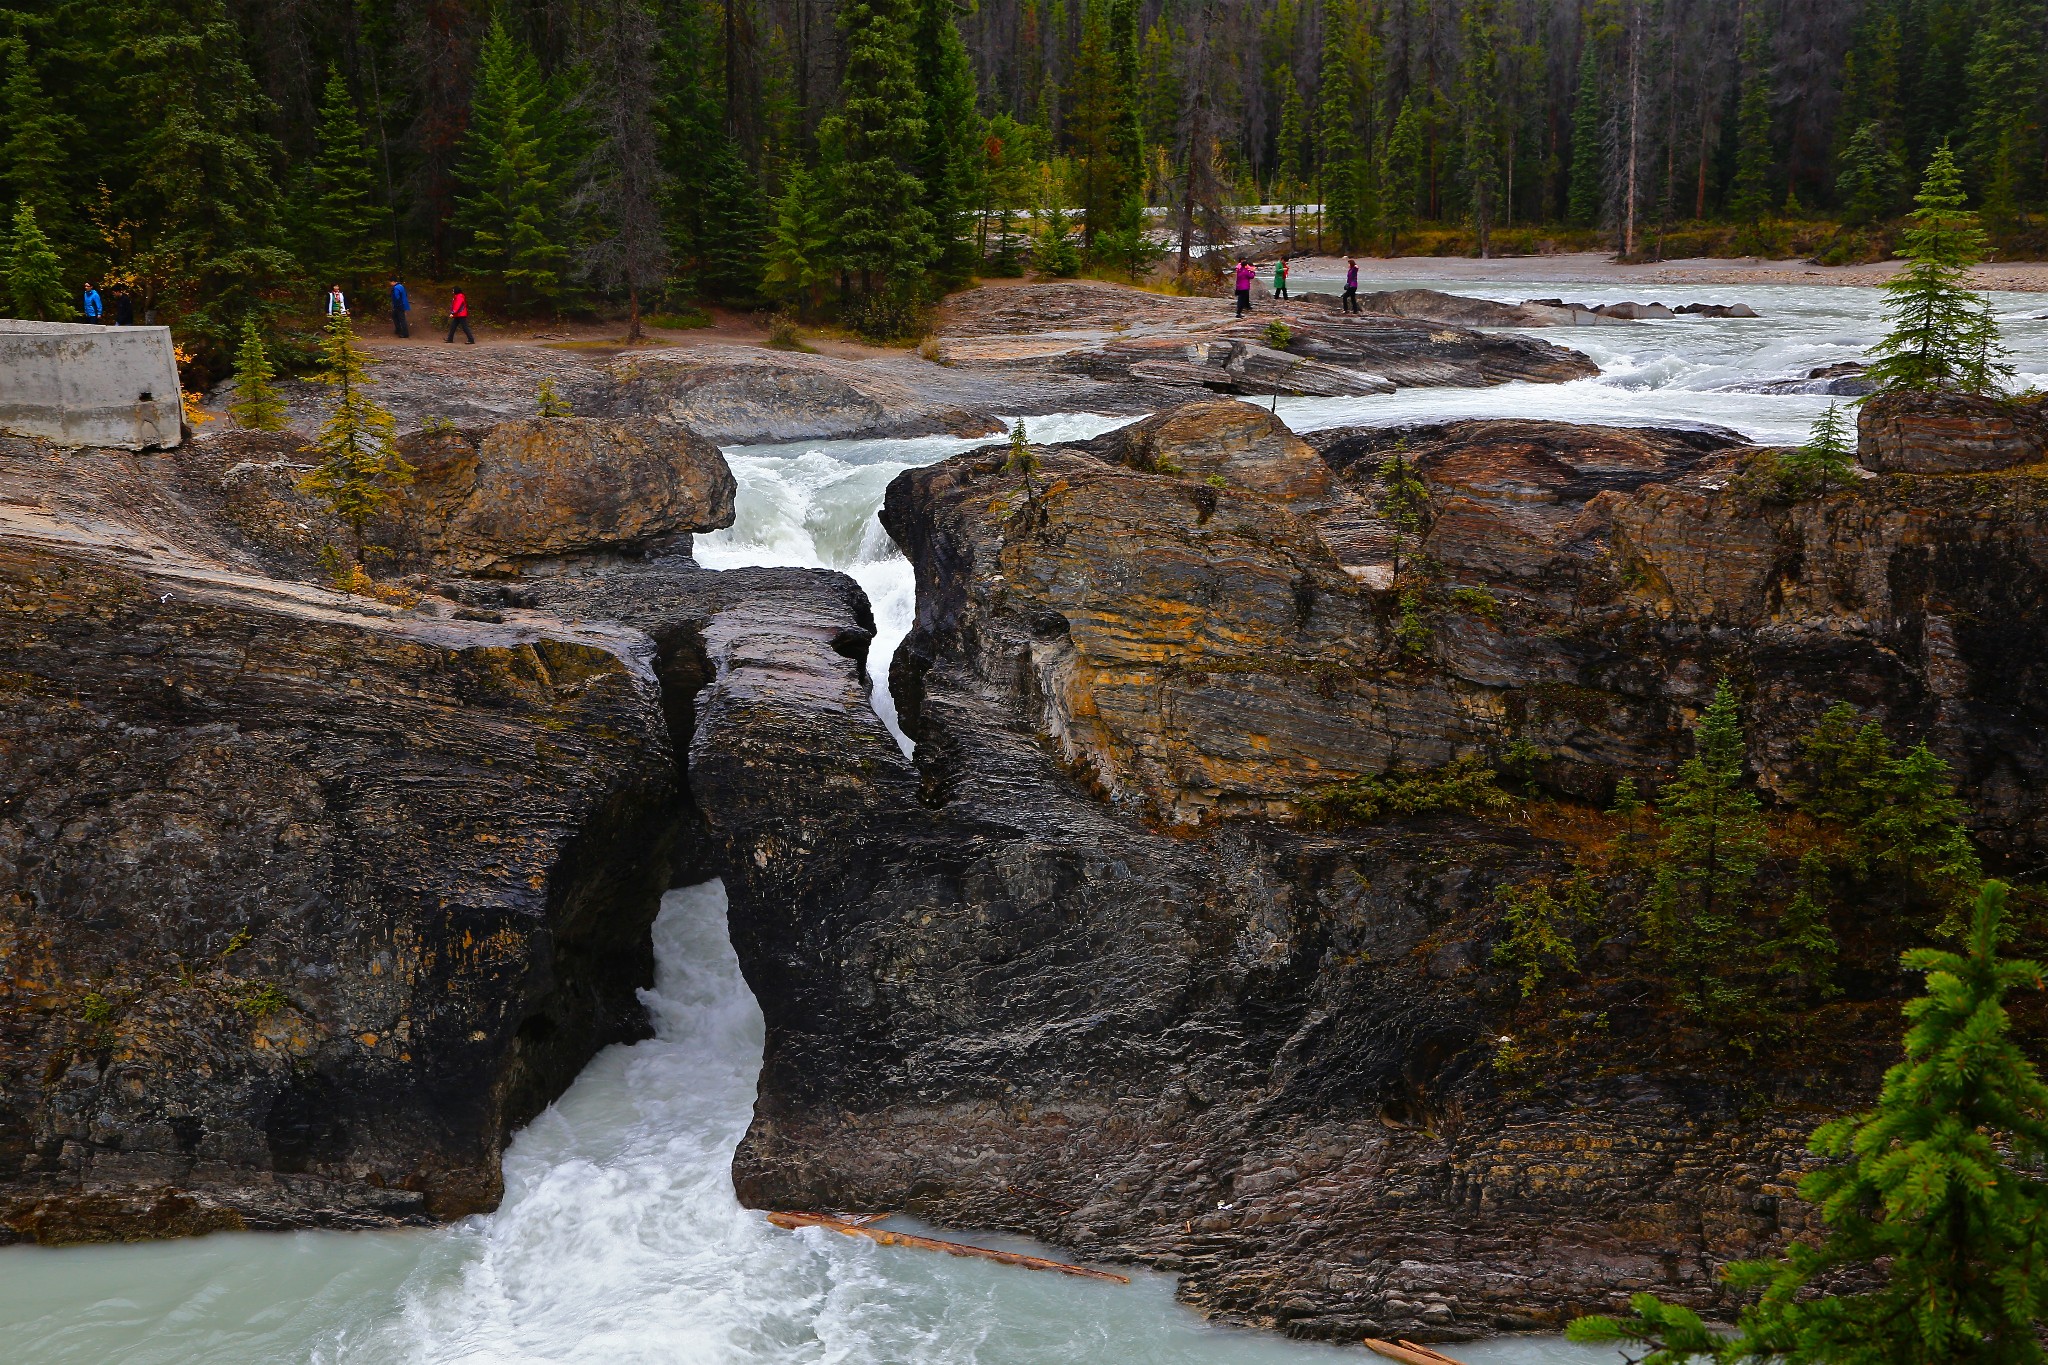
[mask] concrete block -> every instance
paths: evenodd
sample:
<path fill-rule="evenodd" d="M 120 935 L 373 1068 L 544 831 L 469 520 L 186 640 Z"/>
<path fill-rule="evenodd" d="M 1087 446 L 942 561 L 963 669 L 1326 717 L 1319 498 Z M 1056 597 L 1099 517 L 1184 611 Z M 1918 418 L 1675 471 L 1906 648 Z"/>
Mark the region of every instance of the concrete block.
<path fill-rule="evenodd" d="M 182 441 L 182 406 L 175 356 L 169 328 L 157 326 L 123 327 L 0 319 L 0 430 L 43 438 L 62 445 L 115 447 L 134 450 L 177 446 Z"/>

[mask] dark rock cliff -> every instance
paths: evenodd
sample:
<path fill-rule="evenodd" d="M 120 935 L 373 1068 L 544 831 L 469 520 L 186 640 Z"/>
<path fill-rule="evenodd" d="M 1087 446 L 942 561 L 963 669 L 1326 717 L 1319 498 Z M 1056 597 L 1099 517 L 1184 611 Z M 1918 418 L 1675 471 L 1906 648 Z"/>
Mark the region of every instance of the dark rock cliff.
<path fill-rule="evenodd" d="M 1658 1033 L 1640 998 L 1602 1003 L 1599 1051 L 1665 1060 L 1511 1075 L 1513 992 L 1492 965 L 1483 907 L 1497 885 L 1567 861 L 1570 830 L 1541 820 L 1419 816 L 1333 833 L 1299 823 L 1300 799 L 1324 782 L 1526 743 L 1542 790 L 1599 797 L 1623 774 L 1654 785 L 1686 749 L 1686 726 L 1721 673 L 1743 686 L 1762 781 L 1784 782 L 1793 738 L 1840 697 L 1953 758 L 1990 847 L 2028 855 L 2042 844 L 2038 621 L 2018 603 L 2048 587 L 2048 510 L 2032 479 L 1884 479 L 1794 505 L 1745 492 L 1746 453 L 1723 432 L 1603 430 L 1524 422 L 1316 435 L 1333 487 L 1314 478 L 1285 430 L 1252 431 L 1224 404 L 1207 425 L 1186 410 L 1091 446 L 1040 450 L 1029 474 L 992 449 L 902 475 L 891 488 L 884 520 L 919 570 L 919 619 L 892 679 L 918 753 L 903 763 L 858 708 L 808 712 L 801 756 L 708 718 L 693 738 L 693 781 L 725 858 L 736 945 L 768 1019 L 768 1068 L 735 1173 L 744 1199 L 773 1207 L 911 1208 L 942 1222 L 1023 1229 L 1085 1253 L 1175 1269 L 1191 1302 L 1303 1335 L 1427 1334 L 1441 1339 L 1549 1322 L 1643 1287 L 1721 1307 L 1714 1267 L 1797 1234 L 1807 1213 L 1791 1196 L 1811 1124 L 1875 1085 L 1893 1005 L 1811 1063 L 1741 1076 L 1725 1041 Z M 1428 487 L 1418 535 L 1380 520 L 1381 467 L 1396 447 Z M 791 662 L 764 657 L 720 665 L 743 693 Z M 806 669 L 853 673 L 813 645 Z M 818 753 L 857 755 L 820 782 Z M 1396 576 L 1398 554 L 1428 562 L 1427 574 Z"/>

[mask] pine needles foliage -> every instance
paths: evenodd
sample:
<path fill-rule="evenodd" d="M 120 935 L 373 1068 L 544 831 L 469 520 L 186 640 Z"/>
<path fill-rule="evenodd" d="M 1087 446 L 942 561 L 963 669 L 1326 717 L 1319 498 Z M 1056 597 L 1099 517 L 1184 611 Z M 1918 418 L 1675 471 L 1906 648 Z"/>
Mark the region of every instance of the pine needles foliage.
<path fill-rule="evenodd" d="M 1891 328 L 1874 349 L 1867 375 L 1882 391 L 1990 393 L 2014 371 L 2005 362 L 1988 300 L 1967 288 L 1969 269 L 1984 258 L 1989 246 L 1975 214 L 1967 211 L 1961 171 L 1945 142 L 1930 159 L 1909 225 L 1902 235 L 1899 252 L 1910 264 L 1884 284 L 1886 316 Z"/>
<path fill-rule="evenodd" d="M 2015 990 L 2044 988 L 2041 964 L 2000 956 L 2007 888 L 1994 880 L 1976 896 L 1963 952 L 1915 949 L 1901 959 L 1908 970 L 1926 973 L 1926 993 L 1906 1006 L 1905 1059 L 1890 1069 L 1875 1107 L 1821 1126 L 1809 1149 L 1831 1163 L 1803 1178 L 1799 1194 L 1818 1208 L 1827 1232 L 1816 1242 L 1795 1242 L 1782 1258 L 1734 1263 L 1723 1276 L 1733 1289 L 1760 1294 L 1730 1335 L 1716 1334 L 1693 1313 L 1644 1294 L 1631 1300 L 1632 1316 L 1580 1318 L 1568 1331 L 1575 1342 L 1649 1345 L 1643 1365 L 1706 1361 L 1732 1365 L 2033 1365 L 2048 1358 L 2040 1338 L 2048 1300 L 2048 1088 L 2012 1036 L 2004 999 Z M 1875 1285 L 1838 1294 L 1812 1292 L 1845 1276 Z"/>
<path fill-rule="evenodd" d="M 300 489 L 321 499 L 352 534 L 356 563 L 362 563 L 364 533 L 370 520 L 395 498 L 396 489 L 411 482 L 414 471 L 394 446 L 395 425 L 391 414 L 369 396 L 368 358 L 357 344 L 347 318 L 339 314 L 328 321 L 321 347 L 322 371 L 317 377 L 335 390 L 335 406 L 310 449 L 320 460 L 299 482 Z"/>
<path fill-rule="evenodd" d="M 1795 495 L 1810 493 L 1822 494 L 1852 481 L 1854 447 L 1847 424 L 1837 404 L 1832 404 L 1813 425 L 1807 441 L 1787 454 L 1783 459 L 1784 471 Z"/>
<path fill-rule="evenodd" d="M 235 394 L 229 405 L 230 414 L 239 425 L 252 430 L 275 431 L 284 429 L 287 424 L 285 404 L 275 385 L 275 372 L 255 316 L 244 318 L 240 342 L 235 357 Z"/>
<path fill-rule="evenodd" d="M 70 312 L 69 296 L 62 279 L 60 260 L 39 225 L 34 207 L 25 199 L 17 203 L 6 246 L 5 277 L 7 300 L 18 317 L 35 320 L 54 320 Z"/>

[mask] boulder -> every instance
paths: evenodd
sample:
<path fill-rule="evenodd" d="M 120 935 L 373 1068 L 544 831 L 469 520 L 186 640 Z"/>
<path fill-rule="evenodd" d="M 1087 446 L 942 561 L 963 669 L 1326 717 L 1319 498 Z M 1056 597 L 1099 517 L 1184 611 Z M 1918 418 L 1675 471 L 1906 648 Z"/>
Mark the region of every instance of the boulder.
<path fill-rule="evenodd" d="M 1603 316 L 1631 321 L 1671 319 L 1674 315 L 1670 308 L 1659 303 L 1618 302 L 1594 307 L 1594 311 Z"/>
<path fill-rule="evenodd" d="M 1745 304 L 1720 305 L 1716 304 L 1688 303 L 1679 306 L 1672 310 L 1675 314 L 1691 314 L 1716 318 L 1755 318 L 1759 316 L 1751 307 Z"/>
<path fill-rule="evenodd" d="M 717 447 L 678 422 L 662 419 L 613 420 L 567 417 L 507 422 L 482 431 L 444 428 L 411 433 L 399 443 L 416 473 L 391 516 L 401 542 L 408 540 L 438 565 L 464 572 L 511 572 L 570 556 L 600 551 L 641 551 L 674 537 L 732 525 L 736 481 Z"/>
<path fill-rule="evenodd" d="M 1951 474 L 1997 470 L 2041 460 L 2048 449 L 2048 427 L 2040 404 L 1954 393 L 1899 393 L 1881 395 L 1864 404 L 1858 416 L 1858 463 L 1881 473 Z"/>

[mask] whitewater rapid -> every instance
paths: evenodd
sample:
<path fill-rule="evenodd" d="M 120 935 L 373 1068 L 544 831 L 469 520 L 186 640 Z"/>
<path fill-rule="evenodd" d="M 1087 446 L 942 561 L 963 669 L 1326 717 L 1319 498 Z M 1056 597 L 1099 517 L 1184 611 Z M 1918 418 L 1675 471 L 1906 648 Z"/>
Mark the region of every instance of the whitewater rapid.
<path fill-rule="evenodd" d="M 515 1138 L 505 1158 L 506 1197 L 497 1212 L 427 1232 L 236 1235 L 118 1247 L 0 1249 L 0 1365 L 158 1365 L 626 1362 L 701 1365 L 1360 1365 L 1376 1356 L 1208 1325 L 1173 1301 L 1171 1278 L 1140 1273 L 1123 1288 L 858 1242 L 822 1232 L 782 1233 L 738 1205 L 730 1182 L 730 1157 L 751 1116 L 762 1026 L 725 936 L 723 888 L 713 883 L 670 893 L 656 927 L 657 982 L 645 995 L 657 1036 L 600 1054 L 561 1099 Z M 1645 288 L 1570 287 L 1582 301 L 1750 302 L 1759 319 L 1696 319 L 1538 333 L 1593 356 L 1603 374 L 1570 384 L 1411 391 L 1364 399 L 1278 399 L 1276 411 L 1298 429 L 1503 415 L 1615 423 L 1712 422 L 1762 441 L 1797 440 L 1830 400 L 1819 395 L 1750 393 L 1735 387 L 1857 357 L 1881 332 L 1878 294 L 1864 289 L 1789 286 Z M 913 617 L 912 572 L 874 518 L 894 475 L 987 441 L 941 438 L 731 448 L 739 490 L 735 526 L 696 542 L 706 567 L 781 564 L 838 568 L 858 579 L 874 604 L 878 632 L 869 663 L 879 681 Z M 1994 296 L 2023 382 L 2048 383 L 2048 301 L 2036 296 Z M 1555 1365 L 1616 1359 L 1549 1338 L 1509 1338 L 1455 1349 L 1470 1365 Z M 1085 438 L 1130 419 L 1074 414 L 1027 419 L 1034 440 Z M 1558 289 L 1502 282 L 1444 284 L 1452 292 L 1512 301 Z M 883 681 L 875 704 L 901 738 Z"/>

